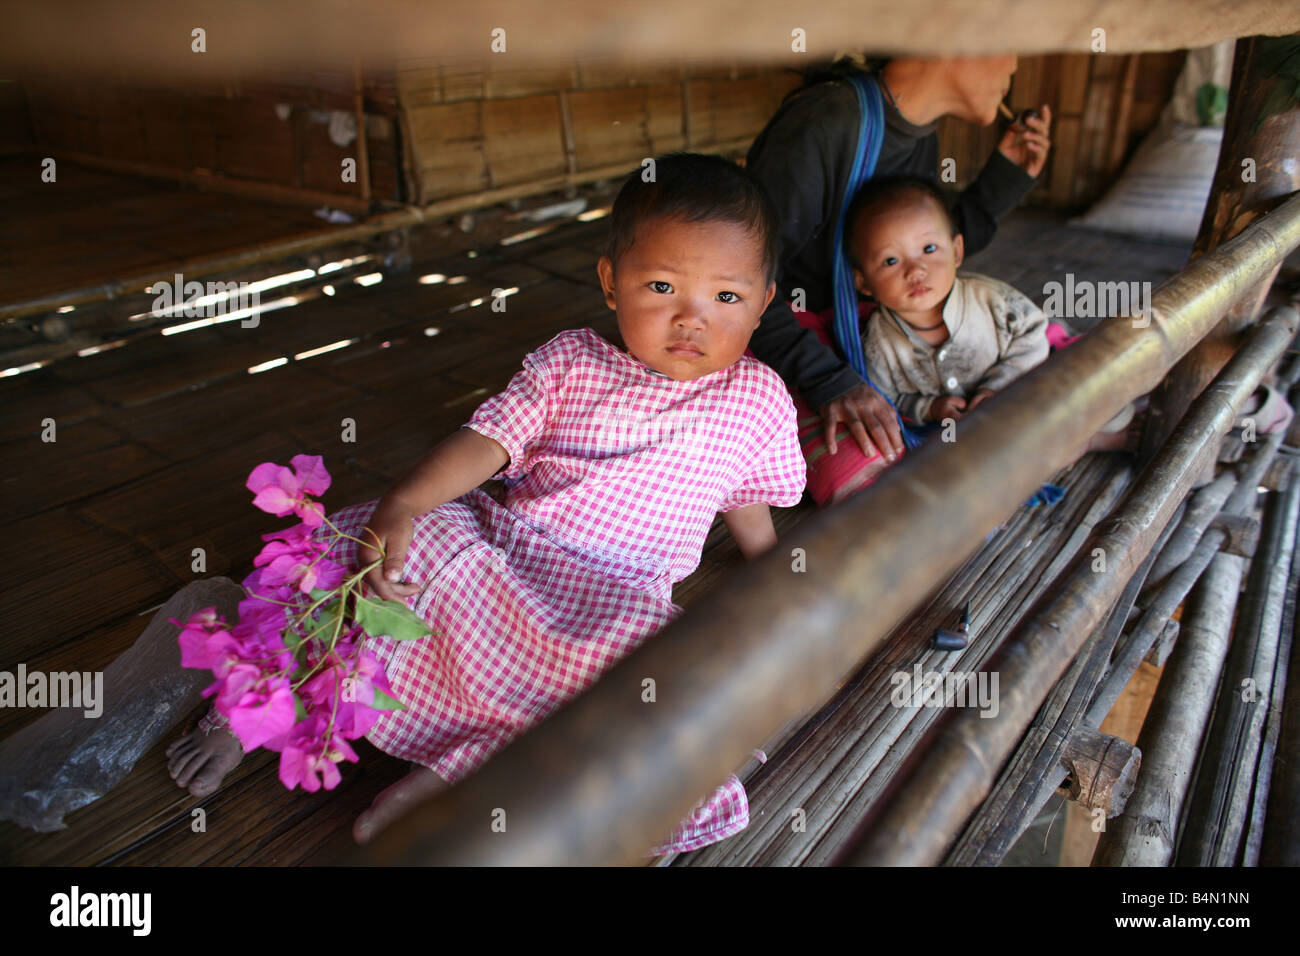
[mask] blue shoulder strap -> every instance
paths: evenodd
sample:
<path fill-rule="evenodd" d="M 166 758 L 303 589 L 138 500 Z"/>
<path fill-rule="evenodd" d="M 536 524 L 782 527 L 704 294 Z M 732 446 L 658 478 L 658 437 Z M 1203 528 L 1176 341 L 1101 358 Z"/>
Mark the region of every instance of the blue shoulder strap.
<path fill-rule="evenodd" d="M 892 401 L 868 377 L 861 339 L 856 289 L 844 244 L 845 220 L 849 206 L 862 184 L 873 177 L 883 142 L 885 123 L 883 99 L 878 84 L 872 75 L 854 72 L 849 78 L 857 95 L 860 109 L 861 123 L 853 166 L 842 200 L 836 228 L 833 278 L 835 317 L 833 329 L 836 341 L 842 353 L 854 370 L 894 408 Z M 921 436 L 903 423 L 900 415 L 899 423 L 906 446 L 913 449 L 921 443 Z"/>

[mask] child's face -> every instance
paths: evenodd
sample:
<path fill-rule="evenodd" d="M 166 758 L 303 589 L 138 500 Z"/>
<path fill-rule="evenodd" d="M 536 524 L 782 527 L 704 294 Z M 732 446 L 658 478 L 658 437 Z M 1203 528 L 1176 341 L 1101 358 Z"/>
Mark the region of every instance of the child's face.
<path fill-rule="evenodd" d="M 942 312 L 942 307 L 953 286 L 957 269 L 963 260 L 964 245 L 962 235 L 951 236 L 945 219 L 933 198 L 923 194 L 909 194 L 906 199 L 881 212 L 859 220 L 852 247 L 855 253 L 854 276 L 858 289 L 892 310 L 910 324 L 930 326 Z"/>
<path fill-rule="evenodd" d="M 620 332 L 627 351 L 651 368 L 679 381 L 696 379 L 734 364 L 743 354 L 762 314 L 775 295 L 775 283 L 764 284 L 760 242 L 737 223 L 721 222 L 688 223 L 677 219 L 658 218 L 641 224 L 632 247 L 622 257 L 616 273 L 608 257 L 601 257 L 597 267 L 608 305 L 616 311 Z"/>

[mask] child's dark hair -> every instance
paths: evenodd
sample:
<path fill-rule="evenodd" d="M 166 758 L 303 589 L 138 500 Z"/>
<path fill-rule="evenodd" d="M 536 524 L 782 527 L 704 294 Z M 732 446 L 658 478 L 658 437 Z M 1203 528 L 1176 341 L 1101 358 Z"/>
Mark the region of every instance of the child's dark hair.
<path fill-rule="evenodd" d="M 863 218 L 892 207 L 905 199 L 920 193 L 930 197 L 942 212 L 951 236 L 956 236 L 959 231 L 947 198 L 937 184 L 925 178 L 907 175 L 897 175 L 873 178 L 864 183 L 852 200 L 846 214 L 843 238 L 846 253 L 853 262 L 854 256 L 852 242 L 858 224 Z"/>
<path fill-rule="evenodd" d="M 689 222 L 731 222 L 742 226 L 760 242 L 765 286 L 776 279 L 779 253 L 779 217 L 761 183 L 748 171 L 723 157 L 678 151 L 654 159 L 654 181 L 644 182 L 645 167 L 639 167 L 627 177 L 613 204 L 606 253 L 616 270 L 621 257 L 632 247 L 639 227 L 647 221 L 658 218 L 677 218 Z"/>

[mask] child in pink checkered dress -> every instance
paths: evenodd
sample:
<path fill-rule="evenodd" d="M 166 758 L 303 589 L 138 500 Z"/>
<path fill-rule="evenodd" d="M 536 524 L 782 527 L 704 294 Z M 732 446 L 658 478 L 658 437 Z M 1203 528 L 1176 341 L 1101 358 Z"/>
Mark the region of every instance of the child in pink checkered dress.
<path fill-rule="evenodd" d="M 585 329 L 562 333 L 528 356 L 508 387 L 478 408 L 465 427 L 442 442 L 382 499 L 345 508 L 330 519 L 340 530 L 383 547 L 387 559 L 365 579 L 368 587 L 385 598 L 404 601 L 430 625 L 435 636 L 413 642 L 369 641 L 405 710 L 386 713 L 367 736 L 378 748 L 419 765 L 359 818 L 353 832 L 362 843 L 416 801 L 473 771 L 509 741 L 575 696 L 679 613 L 671 588 L 697 568 L 709 529 L 719 511 L 746 558 L 761 554 L 777 541 L 768 506 L 794 506 L 801 497 L 806 477 L 791 398 L 775 372 L 743 353 L 774 293 L 778 235 L 776 215 L 762 189 L 742 168 L 717 157 L 677 153 L 657 160 L 651 183 L 639 169 L 627 179 L 614 204 L 608 253 L 597 265 L 607 304 L 616 311 L 622 348 Z M 738 832 L 749 823 L 744 788 L 733 774 L 651 853 L 692 850 Z M 375 561 L 379 551 L 344 540 L 331 557 L 352 565 Z M 212 767 L 173 774 L 181 785 L 224 770 L 218 754 Z M 502 503 L 477 487 L 493 475 L 506 483 Z"/>

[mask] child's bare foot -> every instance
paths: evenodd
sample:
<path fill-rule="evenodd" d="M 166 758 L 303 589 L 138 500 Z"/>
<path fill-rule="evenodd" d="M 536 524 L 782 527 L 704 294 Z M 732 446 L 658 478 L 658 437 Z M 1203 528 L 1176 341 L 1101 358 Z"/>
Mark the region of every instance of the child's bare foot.
<path fill-rule="evenodd" d="M 353 828 L 354 839 L 360 844 L 366 843 L 376 834 L 421 801 L 446 787 L 447 783 L 442 777 L 425 767 L 418 767 L 410 773 L 380 793 L 373 802 L 370 808 L 359 816 Z"/>
<path fill-rule="evenodd" d="M 239 763 L 243 755 L 243 750 L 237 738 L 226 729 L 215 729 L 207 733 L 197 727 L 168 747 L 167 752 L 169 773 L 179 786 L 187 789 L 194 797 L 205 797 L 216 791 L 225 775 Z"/>

